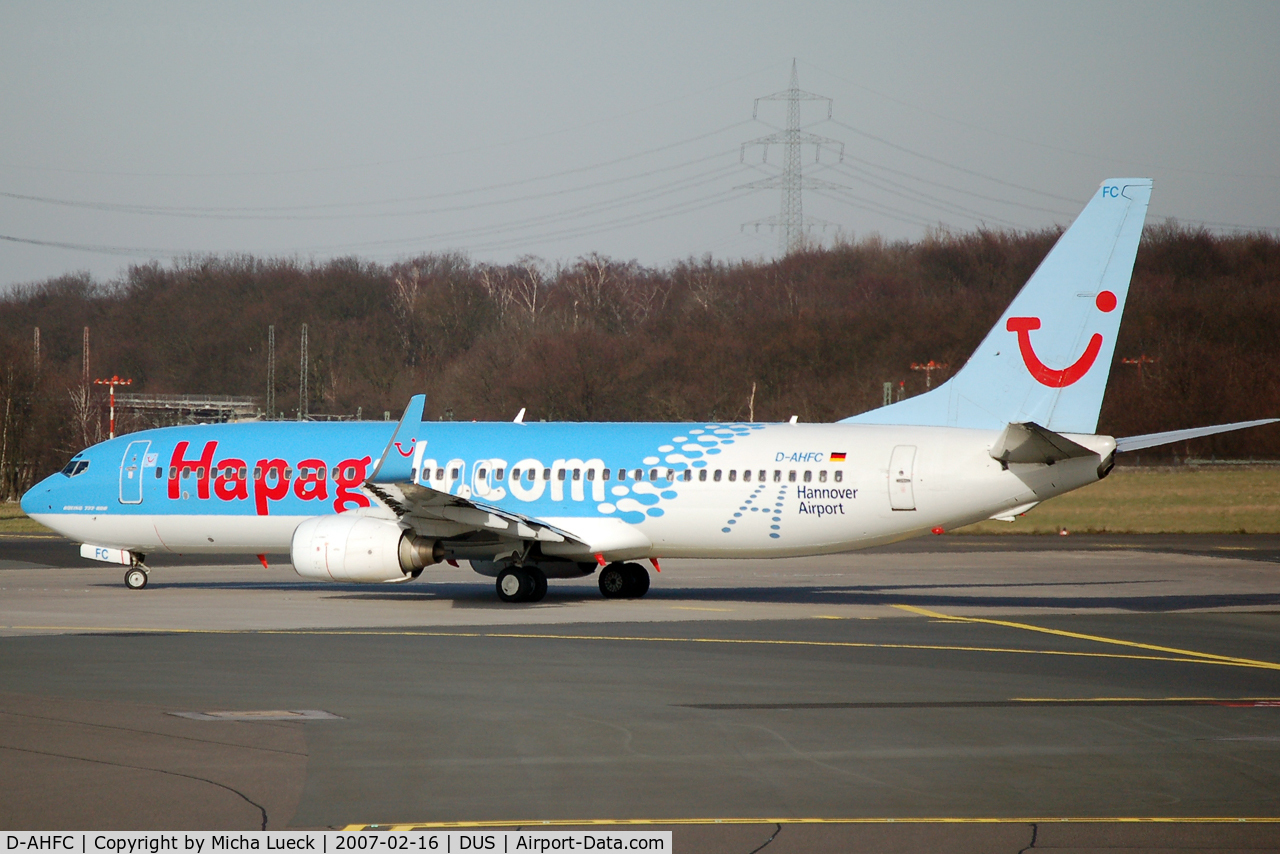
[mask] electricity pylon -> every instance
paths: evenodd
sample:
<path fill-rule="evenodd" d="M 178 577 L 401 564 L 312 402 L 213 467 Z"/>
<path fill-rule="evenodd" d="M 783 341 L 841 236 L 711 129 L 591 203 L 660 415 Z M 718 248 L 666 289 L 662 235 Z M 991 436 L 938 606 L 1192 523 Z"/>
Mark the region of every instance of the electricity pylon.
<path fill-rule="evenodd" d="M 839 147 L 839 160 L 843 160 L 844 146 L 842 142 L 803 131 L 800 126 L 802 101 L 827 101 L 829 120 L 833 103 L 829 98 L 799 89 L 796 64 L 793 59 L 789 88 L 754 100 L 752 119 L 756 118 L 759 101 L 787 101 L 787 126 L 785 130 L 743 143 L 739 159 L 745 161 L 746 146 L 760 145 L 764 148 L 763 162 L 767 162 L 769 144 L 784 145 L 784 162 L 782 174 L 741 185 L 742 189 L 782 189 L 781 209 L 779 215 L 743 224 L 744 229 L 747 225 L 777 227 L 780 231 L 780 251 L 784 254 L 803 249 L 805 227 L 837 225 L 817 218 L 806 218 L 803 213 L 802 189 L 837 188 L 835 184 L 802 176 L 801 149 L 806 144 L 815 146 L 815 163 L 819 161 L 822 147 Z"/>

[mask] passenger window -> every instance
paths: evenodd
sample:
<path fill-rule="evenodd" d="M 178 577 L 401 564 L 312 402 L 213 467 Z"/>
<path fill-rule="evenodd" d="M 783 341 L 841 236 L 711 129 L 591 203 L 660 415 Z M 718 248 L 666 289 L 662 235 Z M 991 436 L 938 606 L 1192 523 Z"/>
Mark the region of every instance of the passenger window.
<path fill-rule="evenodd" d="M 687 469 L 682 471 L 681 476 L 681 480 L 685 482 L 691 481 L 692 477 L 692 470 Z"/>
<path fill-rule="evenodd" d="M 604 481 L 609 481 L 610 479 L 611 471 L 607 468 L 602 470 L 601 475 L 601 479 Z"/>
<path fill-rule="evenodd" d="M 751 482 L 751 474 L 752 474 L 750 470 L 744 470 L 743 475 L 743 482 Z"/>
<path fill-rule="evenodd" d="M 531 483 L 535 481 L 536 477 L 536 470 L 530 469 L 526 471 L 526 480 Z"/>
<path fill-rule="evenodd" d="M 452 468 L 450 476 L 452 480 L 458 480 L 460 473 L 460 468 Z M 354 477 L 354 469 L 352 469 L 353 474 L 349 477 Z"/>
<path fill-rule="evenodd" d="M 812 481 L 812 471 L 806 470 L 803 475 L 803 481 L 807 483 Z"/>
<path fill-rule="evenodd" d="M 444 480 L 444 468 L 437 468 L 436 473 L 435 480 L 440 481 Z"/>
<path fill-rule="evenodd" d="M 575 468 L 572 472 L 572 481 L 581 481 L 581 470 Z"/>
<path fill-rule="evenodd" d="M 556 472 L 556 476 L 559 481 L 564 481 L 566 477 L 566 471 L 563 469 L 558 469 Z"/>
<path fill-rule="evenodd" d="M 730 470 L 728 474 L 728 480 L 733 483 L 737 478 L 737 474 L 736 470 Z"/>
<path fill-rule="evenodd" d="M 707 470 L 702 468 L 699 472 L 699 481 L 704 483 L 707 479 Z"/>
<path fill-rule="evenodd" d="M 521 477 L 521 470 L 517 468 L 512 470 L 511 477 L 513 481 L 519 481 Z"/>
<path fill-rule="evenodd" d="M 819 482 L 827 482 L 827 470 L 823 470 L 819 472 L 818 477 Z"/>
<path fill-rule="evenodd" d="M 775 470 L 773 474 L 773 482 L 781 482 L 781 474 L 782 474 L 780 470 Z"/>
<path fill-rule="evenodd" d="M 241 467 L 238 471 L 238 476 L 240 480 L 245 480 L 247 472 L 247 467 Z M 323 476 L 324 470 L 321 470 L 322 478 Z"/>
<path fill-rule="evenodd" d="M 292 475 L 292 469 L 289 467 L 285 467 L 283 476 L 285 480 L 291 479 Z M 201 470 L 201 477 L 203 476 L 203 472 Z"/>
<path fill-rule="evenodd" d="M 259 481 L 263 479 L 263 471 L 261 467 L 255 467 L 254 470 L 253 477 L 255 481 Z"/>
<path fill-rule="evenodd" d="M 177 466 L 171 466 L 169 470 L 169 479 L 176 479 L 178 475 L 177 474 Z"/>
<path fill-rule="evenodd" d="M 155 472 L 155 477 L 158 479 L 162 478 L 163 474 L 163 467 L 156 467 Z"/>
<path fill-rule="evenodd" d="M 626 480 L 626 469 L 618 469 L 618 480 L 621 482 Z"/>
<path fill-rule="evenodd" d="M 767 477 L 767 470 L 760 470 L 758 474 L 758 480 L 762 483 L 766 481 Z"/>
<path fill-rule="evenodd" d="M 551 477 L 551 468 L 547 468 L 543 470 L 543 481 L 550 481 Z"/>
<path fill-rule="evenodd" d="M 675 471 L 672 469 L 667 469 L 665 473 L 665 479 L 669 482 L 673 482 L 675 478 Z"/>
<path fill-rule="evenodd" d="M 495 471 L 495 477 L 498 481 L 502 480 L 505 473 L 505 469 L 500 468 Z"/>
<path fill-rule="evenodd" d="M 191 468 L 184 466 L 182 470 L 182 479 L 189 479 L 191 474 Z"/>
<path fill-rule="evenodd" d="M 326 479 L 326 475 L 327 469 L 324 467 L 319 467 L 316 472 L 317 478 L 319 481 L 323 481 Z"/>
<path fill-rule="evenodd" d="M 633 480 L 638 481 L 642 481 L 644 478 L 643 470 L 639 469 L 635 469 L 633 476 Z"/>
<path fill-rule="evenodd" d="M 797 472 L 794 470 L 789 471 L 788 480 L 790 482 L 796 482 L 797 478 Z"/>
<path fill-rule="evenodd" d="M 589 481 L 594 481 L 596 473 L 594 469 L 588 469 L 586 472 L 586 479 Z"/>
<path fill-rule="evenodd" d="M 431 471 L 429 467 L 424 466 L 421 472 L 421 479 L 424 481 L 430 481 L 431 477 Z"/>
<path fill-rule="evenodd" d="M 834 473 L 834 481 L 838 483 L 842 481 L 842 471 L 837 469 Z"/>
<path fill-rule="evenodd" d="M 716 483 L 717 482 L 721 481 L 722 473 L 721 469 L 714 472 L 713 479 Z"/>
<path fill-rule="evenodd" d="M 486 468 L 480 468 L 477 473 L 477 478 L 480 480 L 485 480 L 488 472 Z"/>

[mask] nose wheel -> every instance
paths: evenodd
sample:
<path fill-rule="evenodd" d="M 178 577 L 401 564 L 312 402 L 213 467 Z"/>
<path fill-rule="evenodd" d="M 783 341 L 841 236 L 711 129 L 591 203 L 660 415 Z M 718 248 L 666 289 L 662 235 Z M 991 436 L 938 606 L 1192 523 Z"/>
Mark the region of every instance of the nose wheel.
<path fill-rule="evenodd" d="M 146 587 L 149 579 L 147 569 L 138 565 L 127 570 L 124 577 L 125 586 L 132 590 L 138 590 Z"/>

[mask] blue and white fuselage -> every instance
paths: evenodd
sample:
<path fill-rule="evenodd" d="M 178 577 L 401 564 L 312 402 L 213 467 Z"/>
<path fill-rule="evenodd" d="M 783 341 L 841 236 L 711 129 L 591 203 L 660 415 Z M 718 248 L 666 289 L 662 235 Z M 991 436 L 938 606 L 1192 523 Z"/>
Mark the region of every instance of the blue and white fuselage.
<path fill-rule="evenodd" d="M 1010 519 L 1044 500 L 1105 477 L 1117 450 L 1137 449 L 1249 425 L 1227 425 L 1117 440 L 1095 433 L 1152 183 L 1146 178 L 1105 181 L 957 375 L 928 393 L 833 424 L 685 423 L 680 424 L 446 423 L 423 421 L 423 397 L 414 396 L 399 423 L 250 423 L 168 428 L 139 432 L 91 447 L 24 495 L 22 507 L 32 518 L 83 544 L 82 555 L 129 565 L 127 584 L 146 586 L 145 555 L 159 553 L 288 553 L 298 574 L 315 579 L 374 582 L 409 580 L 440 560 L 467 560 L 480 573 L 496 576 L 499 595 L 511 601 L 540 599 L 548 579 L 596 571 L 605 596 L 644 595 L 650 579 L 635 559 L 794 556 L 839 552 L 995 518 Z"/>
<path fill-rule="evenodd" d="M 1071 475 L 1059 464 L 1053 478 L 1022 479 L 989 454 L 1000 431 L 846 424 L 634 423 L 423 423 L 398 449 L 391 439 L 395 422 L 319 423 L 266 422 L 169 428 L 138 432 L 89 448 L 68 465 L 74 476 L 54 475 L 27 494 L 23 507 L 31 517 L 73 539 L 143 553 L 287 553 L 296 527 L 310 517 L 347 512 L 380 513 L 379 499 L 361 488 L 387 447 L 404 459 L 411 483 L 543 522 L 577 536 L 586 546 L 543 543 L 542 550 L 588 562 L 600 551 L 609 559 L 663 557 L 772 557 L 837 552 L 985 519 L 1096 480 L 1100 461 L 1115 447 L 1106 437 L 1074 437 L 1095 446 L 1094 458 Z"/>

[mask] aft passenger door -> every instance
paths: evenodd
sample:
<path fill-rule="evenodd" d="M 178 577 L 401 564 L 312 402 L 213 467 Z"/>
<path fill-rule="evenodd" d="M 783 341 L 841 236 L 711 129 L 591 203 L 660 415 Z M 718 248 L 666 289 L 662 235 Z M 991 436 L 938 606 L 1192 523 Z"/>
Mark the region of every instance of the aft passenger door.
<path fill-rule="evenodd" d="M 892 451 L 888 474 L 888 484 L 891 509 L 897 511 L 914 511 L 916 507 L 913 488 L 913 469 L 916 446 L 896 446 Z"/>
<path fill-rule="evenodd" d="M 141 504 L 143 499 L 143 462 L 150 444 L 148 440 L 132 441 L 128 446 L 122 459 L 120 473 L 119 500 L 121 504 Z"/>

